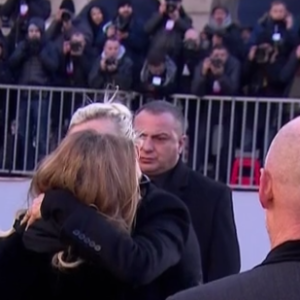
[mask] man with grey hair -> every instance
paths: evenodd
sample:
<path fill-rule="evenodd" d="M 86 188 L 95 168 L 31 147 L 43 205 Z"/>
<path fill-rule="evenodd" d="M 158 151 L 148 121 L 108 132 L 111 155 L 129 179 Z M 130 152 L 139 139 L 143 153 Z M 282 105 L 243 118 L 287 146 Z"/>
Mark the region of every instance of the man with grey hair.
<path fill-rule="evenodd" d="M 176 195 L 188 206 L 201 251 L 203 278 L 204 283 L 240 272 L 240 255 L 233 210 L 231 191 L 227 186 L 216 182 L 192 170 L 181 161 L 180 157 L 184 149 L 186 140 L 183 114 L 179 108 L 165 101 L 154 101 L 146 104 L 137 111 L 134 120 L 134 127 L 141 135 L 143 142 L 140 151 L 139 163 L 143 173 L 150 177 L 154 184 Z"/>
<path fill-rule="evenodd" d="M 287 124 L 279 130 L 272 143 L 268 152 L 265 163 L 265 167 L 261 171 L 261 177 L 259 189 L 259 199 L 262 206 L 265 211 L 266 219 L 266 223 L 271 245 L 271 250 L 263 262 L 255 268 L 249 271 L 222 279 L 209 284 L 182 292 L 167 299 L 171 300 L 275 300 L 300 300 L 300 183 L 300 118 L 298 117 Z"/>

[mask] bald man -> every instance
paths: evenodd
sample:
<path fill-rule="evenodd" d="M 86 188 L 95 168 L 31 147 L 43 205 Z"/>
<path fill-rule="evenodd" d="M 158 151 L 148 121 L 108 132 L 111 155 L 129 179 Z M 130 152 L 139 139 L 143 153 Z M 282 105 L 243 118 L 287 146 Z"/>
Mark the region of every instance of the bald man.
<path fill-rule="evenodd" d="M 262 206 L 265 211 L 267 230 L 269 235 L 271 246 L 271 251 L 260 265 L 249 271 L 240 274 L 227 277 L 201 286 L 181 292 L 167 299 L 168 300 L 300 300 L 300 118 L 297 118 L 287 124 L 278 132 L 271 145 L 266 158 L 265 168 L 261 170 L 261 178 L 259 190 L 259 199 Z M 253 244 L 253 251 L 255 251 L 255 244 Z"/>

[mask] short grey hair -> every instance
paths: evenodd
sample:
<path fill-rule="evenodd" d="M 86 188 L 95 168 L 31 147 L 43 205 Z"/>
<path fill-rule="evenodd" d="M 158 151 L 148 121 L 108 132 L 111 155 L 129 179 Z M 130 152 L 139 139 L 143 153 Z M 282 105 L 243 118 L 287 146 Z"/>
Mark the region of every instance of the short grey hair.
<path fill-rule="evenodd" d="M 182 130 L 182 134 L 186 132 L 187 125 L 185 121 L 184 115 L 179 107 L 169 102 L 161 100 L 155 100 L 147 103 L 140 107 L 136 112 L 134 116 L 135 117 L 139 115 L 142 111 L 148 112 L 154 115 L 158 115 L 162 114 L 167 113 L 171 114 L 176 121 L 180 124 L 180 129 Z"/>

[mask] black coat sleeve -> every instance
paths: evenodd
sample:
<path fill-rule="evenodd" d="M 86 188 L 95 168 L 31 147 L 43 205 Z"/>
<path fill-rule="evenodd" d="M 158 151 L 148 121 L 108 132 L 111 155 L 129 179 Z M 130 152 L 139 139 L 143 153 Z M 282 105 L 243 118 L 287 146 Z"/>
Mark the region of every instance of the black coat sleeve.
<path fill-rule="evenodd" d="M 208 275 L 207 282 L 211 281 L 234 274 L 239 273 L 240 269 L 240 252 L 235 223 L 234 216 L 232 198 L 232 192 L 228 187 L 224 187 L 220 192 L 217 206 L 215 211 L 213 225 L 213 231 L 211 243 L 210 254 L 211 255 L 210 264 L 208 270 Z"/>
<path fill-rule="evenodd" d="M 189 234 L 190 216 L 184 204 L 174 196 L 162 191 L 153 193 L 152 199 L 147 199 L 147 206 L 142 202 L 137 215 L 137 220 L 140 209 L 147 209 L 147 218 L 137 222 L 132 235 L 118 229 L 94 209 L 81 204 L 70 193 L 63 191 L 53 191 L 45 195 L 41 211 L 44 219 L 52 218 L 61 225 L 61 240 L 70 245 L 85 259 L 93 261 L 94 265 L 104 266 L 119 279 L 135 286 L 144 285 L 151 282 L 172 266 L 176 265 L 180 261 Z"/>

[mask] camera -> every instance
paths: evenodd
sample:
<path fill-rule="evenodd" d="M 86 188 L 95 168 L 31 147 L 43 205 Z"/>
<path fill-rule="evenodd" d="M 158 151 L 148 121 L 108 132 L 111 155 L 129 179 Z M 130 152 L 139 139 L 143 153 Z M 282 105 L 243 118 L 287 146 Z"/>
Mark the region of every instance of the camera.
<path fill-rule="evenodd" d="M 127 18 L 121 17 L 123 16 L 119 16 L 115 19 L 114 24 L 114 25 L 117 31 L 123 32 L 127 32 L 128 31 L 129 23 L 130 20 Z"/>
<path fill-rule="evenodd" d="M 114 58 L 107 58 L 105 61 L 105 65 L 108 66 L 116 65 L 117 64 L 117 60 Z"/>
<path fill-rule="evenodd" d="M 254 60 L 258 63 L 264 63 L 268 61 L 268 55 L 267 50 L 266 48 L 258 47 L 255 53 Z"/>
<path fill-rule="evenodd" d="M 70 50 L 73 52 L 78 52 L 82 50 L 82 44 L 80 42 L 74 41 L 72 42 L 71 40 L 70 45 Z"/>
<path fill-rule="evenodd" d="M 186 39 L 188 40 L 184 41 L 184 47 L 186 50 L 195 51 L 199 48 L 198 47 L 196 41 L 191 39 Z"/>
<path fill-rule="evenodd" d="M 223 61 L 221 59 L 217 58 L 213 58 L 212 60 L 211 58 L 211 65 L 215 68 L 219 69 L 220 68 L 223 66 Z"/>
<path fill-rule="evenodd" d="M 177 8 L 177 3 L 172 1 L 167 1 L 166 6 L 166 10 L 168 14 L 174 13 L 174 12 Z"/>
<path fill-rule="evenodd" d="M 69 12 L 65 11 L 64 11 L 61 16 L 61 20 L 64 22 L 67 22 L 71 20 L 71 14 Z"/>

